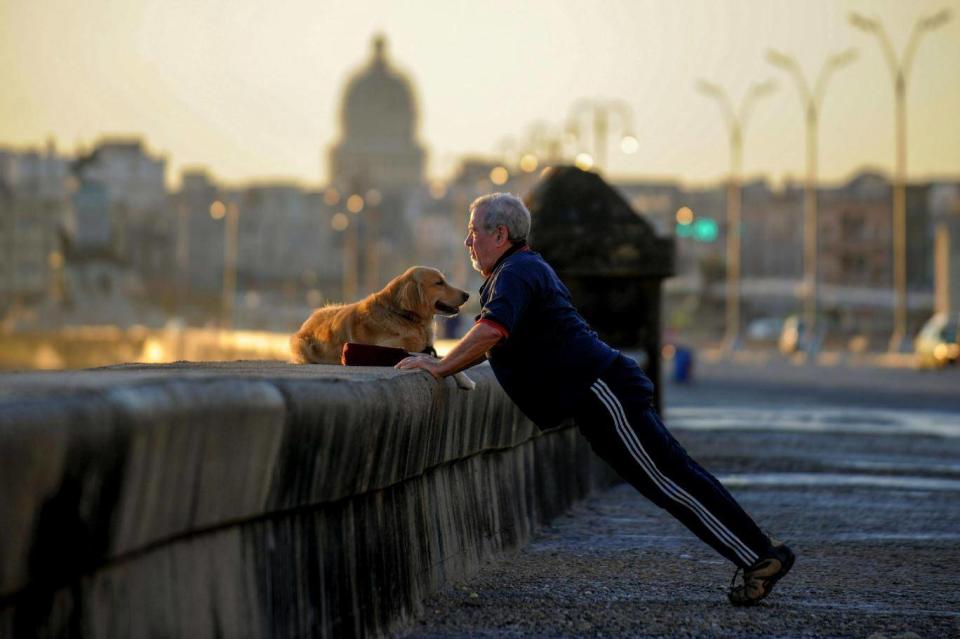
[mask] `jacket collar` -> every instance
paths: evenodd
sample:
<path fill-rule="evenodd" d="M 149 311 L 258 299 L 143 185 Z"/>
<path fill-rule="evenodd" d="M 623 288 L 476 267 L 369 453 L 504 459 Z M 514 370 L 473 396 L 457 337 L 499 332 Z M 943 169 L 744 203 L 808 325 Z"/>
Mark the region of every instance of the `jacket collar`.
<path fill-rule="evenodd" d="M 506 259 L 513 254 L 518 252 L 529 251 L 530 249 L 525 241 L 521 241 L 511 245 L 511 247 L 500 256 L 491 270 L 491 276 Z M 486 279 L 489 279 L 489 275 Z"/>

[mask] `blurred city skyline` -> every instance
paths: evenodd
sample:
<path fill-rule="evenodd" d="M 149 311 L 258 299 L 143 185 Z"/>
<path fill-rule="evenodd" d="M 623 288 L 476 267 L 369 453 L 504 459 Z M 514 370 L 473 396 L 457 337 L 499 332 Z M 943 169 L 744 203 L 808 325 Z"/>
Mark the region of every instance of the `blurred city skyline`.
<path fill-rule="evenodd" d="M 175 4 L 149 1 L 116 7 L 105 1 L 30 3 L 0 0 L 0 145 L 37 148 L 53 138 L 61 150 L 88 149 L 105 137 L 136 136 L 168 158 L 168 182 L 176 184 L 184 167 L 204 166 L 225 183 L 283 180 L 311 186 L 327 183 L 328 150 L 339 140 L 340 106 L 347 81 L 369 60 L 371 37 L 385 34 L 389 61 L 412 81 L 419 113 L 418 140 L 427 147 L 429 177 L 449 177 L 461 156 L 497 155 L 541 120 L 562 130 L 577 99 L 623 100 L 630 108 L 639 149 L 629 156 L 611 144 L 606 165 L 610 176 L 672 178 L 695 184 L 723 179 L 729 171 L 727 134 L 717 106 L 695 89 L 701 79 L 723 86 L 735 103 L 757 82 L 775 79 L 779 90 L 756 104 L 744 140 L 744 174 L 801 180 L 804 173 L 804 116 L 791 79 L 765 60 L 770 48 L 792 55 L 810 79 L 828 57 L 853 47 L 860 52 L 856 62 L 832 75 L 820 113 L 820 180 L 836 183 L 867 167 L 892 174 L 894 158 L 894 98 L 890 72 L 876 39 L 853 28 L 847 18 L 854 11 L 882 22 L 899 56 L 916 21 L 946 8 L 955 18 L 921 41 L 908 85 L 909 179 L 925 179 L 960 175 L 960 1 L 874 2 L 847 0 L 807 2 L 611 2 L 592 10 L 573 3 L 418 3 L 414 9 L 386 2 L 320 6 L 298 1 L 277 9 L 254 1 Z"/>

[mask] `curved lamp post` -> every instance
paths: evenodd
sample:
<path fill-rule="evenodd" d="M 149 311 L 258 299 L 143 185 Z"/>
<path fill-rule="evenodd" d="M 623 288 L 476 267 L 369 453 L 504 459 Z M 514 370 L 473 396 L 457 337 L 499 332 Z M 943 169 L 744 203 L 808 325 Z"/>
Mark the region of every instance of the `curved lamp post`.
<path fill-rule="evenodd" d="M 591 122 L 593 130 L 592 139 L 594 150 L 594 165 L 601 169 L 606 168 L 606 148 L 607 138 L 611 128 L 611 115 L 621 131 L 621 142 L 625 143 L 636 140 L 633 134 L 632 111 L 629 105 L 622 100 L 604 100 L 583 98 L 575 102 L 570 109 L 567 129 L 576 135 L 579 141 L 582 137 L 581 121 L 588 118 Z"/>
<path fill-rule="evenodd" d="M 767 58 L 770 63 L 790 73 L 796 84 L 806 117 L 806 159 L 807 171 L 804 196 L 804 284 L 805 293 L 804 314 L 804 330 L 807 336 L 806 342 L 808 361 L 812 360 L 819 346 L 817 334 L 818 276 L 818 221 L 816 185 L 817 181 L 818 131 L 818 120 L 828 79 L 835 70 L 852 62 L 856 57 L 856 50 L 850 49 L 829 57 L 819 71 L 815 85 L 811 88 L 797 62 L 793 57 L 774 50 L 768 52 Z"/>
<path fill-rule="evenodd" d="M 751 109 L 757 99 L 773 92 L 777 84 L 772 81 L 753 84 L 740 103 L 739 108 L 735 109 L 725 90 L 716 84 L 701 80 L 697 85 L 698 90 L 709 97 L 716 99 L 722 111 L 728 131 L 730 150 L 730 175 L 727 191 L 727 226 L 726 259 L 727 268 L 726 333 L 724 340 L 724 348 L 729 351 L 736 350 L 739 346 L 741 319 L 740 315 L 741 259 L 741 189 L 742 151 L 743 135 Z"/>
<path fill-rule="evenodd" d="M 908 77 L 919 41 L 924 34 L 945 24 L 950 19 L 950 11 L 945 9 L 935 14 L 917 21 L 914 25 L 902 57 L 898 60 L 889 37 L 880 22 L 852 12 L 848 18 L 853 26 L 878 38 L 893 78 L 896 104 L 896 152 L 893 203 L 893 244 L 894 266 L 893 272 L 894 304 L 894 327 L 889 346 L 890 351 L 901 352 L 910 348 L 907 333 L 907 262 L 906 239 L 906 156 L 907 141 L 906 116 L 906 93 Z"/>

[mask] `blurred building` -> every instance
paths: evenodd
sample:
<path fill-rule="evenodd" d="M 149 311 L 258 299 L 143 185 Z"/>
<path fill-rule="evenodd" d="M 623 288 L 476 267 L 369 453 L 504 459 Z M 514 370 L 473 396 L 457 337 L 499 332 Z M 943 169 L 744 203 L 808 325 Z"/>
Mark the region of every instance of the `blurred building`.
<path fill-rule="evenodd" d="M 410 81 L 390 64 L 387 54 L 385 37 L 379 36 L 373 39 L 371 56 L 367 64 L 354 74 L 346 86 L 340 112 L 340 138 L 329 151 L 329 186 L 337 190 L 345 203 L 351 195 L 363 198 L 362 208 L 349 218 L 351 224 L 357 225 L 356 260 L 359 281 L 365 290 L 375 281 L 375 289 L 413 261 L 415 252 L 414 231 L 425 195 L 424 174 L 425 153 L 417 138 L 418 112 L 414 90 Z M 383 258 L 372 256 L 373 251 Z"/>
<path fill-rule="evenodd" d="M 790 280 L 802 277 L 803 189 L 788 183 L 783 189 L 775 190 L 764 180 L 755 180 L 744 185 L 742 192 L 742 271 L 744 278 L 760 280 Z"/>
<path fill-rule="evenodd" d="M 836 188 L 822 189 L 818 192 L 820 253 L 819 270 L 822 283 L 873 288 L 889 287 L 892 280 L 892 262 L 890 258 L 892 244 L 891 219 L 891 185 L 883 175 L 868 172 L 857 175 L 849 182 Z"/>
<path fill-rule="evenodd" d="M 77 162 L 57 154 L 52 142 L 44 152 L 0 152 L 0 263 L 0 287 L 5 323 L 11 328 L 21 330 L 51 329 L 70 324 L 98 324 L 127 325 L 160 321 L 159 315 L 148 308 L 140 275 L 130 267 L 129 246 L 123 242 L 127 228 L 118 226 L 111 214 L 111 182 L 103 175 L 118 173 L 117 169 L 99 174 L 76 173 Z M 123 202 L 128 185 L 115 179 L 112 184 L 114 201 Z M 165 211 L 162 205 L 151 208 L 160 216 Z M 161 182 L 160 203 L 166 197 Z M 155 248 L 164 252 L 167 247 L 163 245 Z"/>
<path fill-rule="evenodd" d="M 933 254 L 933 266 L 935 289 L 935 310 L 939 312 L 960 311 L 960 181 L 932 183 L 929 192 L 929 208 L 934 247 Z"/>
<path fill-rule="evenodd" d="M 69 158 L 59 155 L 52 140 L 43 150 L 28 149 L 22 150 L 0 148 L 0 315 L 16 304 L 32 304 L 54 292 L 60 279 L 63 258 L 60 246 L 60 236 L 66 222 L 69 209 Z"/>
<path fill-rule="evenodd" d="M 329 215 L 319 193 L 309 195 L 296 185 L 278 183 L 251 186 L 240 192 L 238 200 L 238 233 L 237 278 L 240 321 L 254 328 L 289 330 L 306 319 L 308 307 L 319 306 L 322 300 L 334 297 L 335 291 L 329 289 L 340 284 L 333 275 L 340 273 L 340 257 L 334 249 Z M 281 309 L 289 309 L 291 317 L 284 319 Z"/>
<path fill-rule="evenodd" d="M 89 153 L 81 153 L 74 163 L 73 171 L 80 185 L 98 185 L 103 188 L 106 196 L 106 211 L 89 212 L 89 216 L 99 214 L 109 221 L 113 250 L 118 258 L 129 265 L 139 275 L 147 289 L 159 299 L 170 301 L 174 291 L 174 282 L 170 275 L 174 270 L 174 255 L 172 251 L 174 228 L 174 217 L 170 211 L 165 181 L 166 159 L 148 153 L 139 139 L 109 138 L 99 142 Z"/>
<path fill-rule="evenodd" d="M 182 302 L 180 312 L 192 325 L 220 317 L 223 301 L 225 247 L 229 239 L 228 208 L 236 214 L 236 291 L 234 325 L 239 328 L 255 328 L 286 331 L 305 319 L 308 310 L 336 297 L 340 284 L 340 259 L 330 221 L 332 208 L 324 203 L 324 192 L 308 192 L 293 183 L 266 183 L 228 190 L 220 185 L 202 168 L 183 172 L 180 191 L 172 196 L 178 217 L 176 245 L 179 298 Z"/>
<path fill-rule="evenodd" d="M 157 326 L 163 322 L 163 316 L 144 287 L 142 277 L 131 265 L 129 259 L 120 253 L 117 242 L 118 230 L 106 213 L 109 209 L 109 199 L 107 187 L 99 181 L 78 180 L 72 193 L 70 222 L 63 243 L 64 249 L 62 294 L 38 310 L 46 329 L 67 325 L 105 325 L 126 327 L 138 324 Z"/>
<path fill-rule="evenodd" d="M 330 182 L 345 192 L 344 187 L 350 188 L 352 180 L 363 180 L 383 191 L 395 188 L 409 188 L 423 184 L 424 152 L 417 139 L 418 114 L 414 91 L 410 81 L 392 66 L 387 58 L 385 37 L 377 36 L 373 41 L 371 58 L 365 66 L 353 75 L 345 90 L 340 113 L 340 139 L 330 151 Z"/>
<path fill-rule="evenodd" d="M 679 207 L 678 203 L 681 197 L 682 189 L 675 181 L 655 182 L 625 182 L 621 181 L 615 185 L 618 190 L 636 212 L 640 214 L 653 225 L 657 235 L 673 235 L 676 222 L 676 213 Z"/>
<path fill-rule="evenodd" d="M 172 195 L 172 207 L 177 216 L 175 241 L 177 261 L 177 279 L 178 297 L 183 305 L 195 306 L 212 313 L 220 306 L 223 281 L 225 220 L 214 204 L 226 199 L 221 187 L 204 169 L 194 168 L 182 171 L 180 190 Z"/>
<path fill-rule="evenodd" d="M 296 238 L 296 250 L 303 252 L 304 258 L 299 276 L 300 284 L 300 291 L 307 306 L 312 308 L 318 306 L 323 302 L 337 300 L 342 278 L 342 257 L 341 253 L 342 233 L 337 232 L 333 224 L 333 215 L 340 210 L 338 206 L 328 203 L 325 190 L 309 190 L 302 194 L 308 231 Z"/>
<path fill-rule="evenodd" d="M 817 191 L 818 198 L 820 310 L 832 317 L 834 326 L 842 332 L 885 334 L 892 327 L 892 189 L 887 177 L 879 173 L 864 170 L 838 186 L 824 185 Z M 669 182 L 629 182 L 616 185 L 637 212 L 648 218 L 661 233 L 675 234 L 677 241 L 677 275 L 666 282 L 665 290 L 674 307 L 694 308 L 707 317 L 721 312 L 726 293 L 726 185 L 688 188 Z M 763 179 L 742 184 L 741 298 L 744 320 L 765 316 L 780 317 L 800 311 L 802 305 L 804 210 L 803 186 L 789 181 L 775 190 Z M 936 212 L 949 209 L 947 187 L 914 182 L 907 189 L 907 253 L 911 331 L 932 307 L 935 266 L 933 257 L 938 225 L 950 215 Z M 716 233 L 693 233 L 700 222 L 716 228 Z M 710 316 L 697 321 L 710 324 Z"/>

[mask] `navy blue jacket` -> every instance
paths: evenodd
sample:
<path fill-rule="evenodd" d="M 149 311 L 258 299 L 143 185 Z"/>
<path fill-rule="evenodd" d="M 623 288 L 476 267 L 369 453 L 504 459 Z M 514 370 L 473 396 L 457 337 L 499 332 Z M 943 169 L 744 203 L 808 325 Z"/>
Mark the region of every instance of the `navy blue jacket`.
<path fill-rule="evenodd" d="M 569 292 L 553 270 L 540 255 L 524 246 L 510 251 L 502 257 L 480 289 L 481 312 L 476 321 L 487 323 L 500 331 L 504 338 L 488 352 L 489 361 L 500 384 L 525 415 L 542 429 L 554 426 L 572 414 L 595 380 L 612 363 L 619 353 L 602 341 L 573 306 Z"/>

